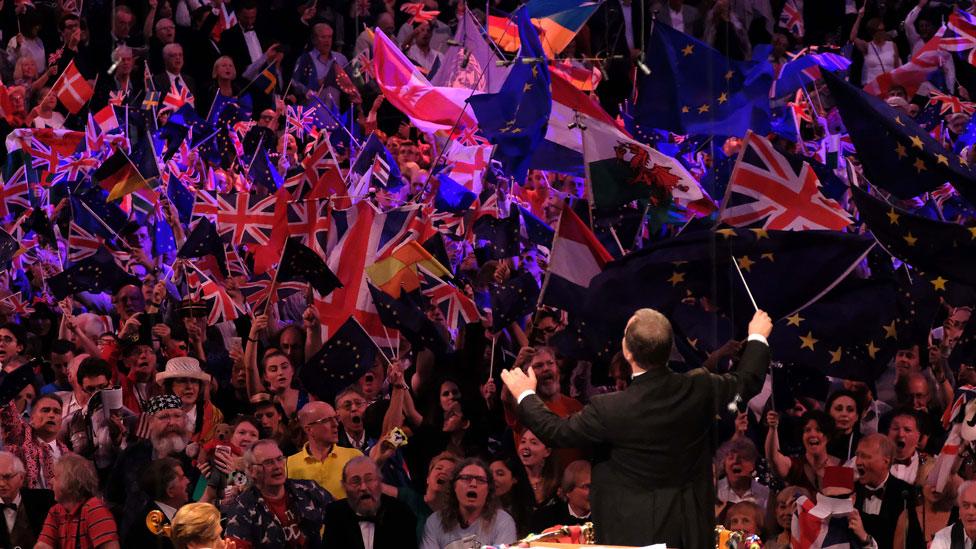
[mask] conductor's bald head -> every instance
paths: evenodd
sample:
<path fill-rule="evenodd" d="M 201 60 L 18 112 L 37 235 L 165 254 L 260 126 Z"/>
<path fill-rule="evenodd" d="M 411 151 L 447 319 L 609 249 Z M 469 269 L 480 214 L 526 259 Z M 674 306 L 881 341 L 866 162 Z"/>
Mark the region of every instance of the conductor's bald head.
<path fill-rule="evenodd" d="M 665 365 L 671 353 L 673 336 L 671 325 L 668 319 L 657 311 L 649 308 L 645 308 L 637 310 L 629 320 L 625 329 L 623 341 L 623 350 L 624 356 L 633 366 L 642 370 L 648 370 Z"/>

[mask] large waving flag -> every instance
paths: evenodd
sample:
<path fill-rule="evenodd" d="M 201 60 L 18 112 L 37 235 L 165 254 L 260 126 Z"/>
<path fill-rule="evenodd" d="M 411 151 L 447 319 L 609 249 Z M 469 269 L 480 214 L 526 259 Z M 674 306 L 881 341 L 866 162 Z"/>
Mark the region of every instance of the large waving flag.
<path fill-rule="evenodd" d="M 824 76 L 864 168 L 864 172 L 870 182 L 902 199 L 910 198 L 935 189 L 947 181 L 951 182 L 958 192 L 972 203 L 976 203 L 976 182 L 972 168 L 964 164 L 965 160 L 946 149 L 908 116 L 896 110 L 879 99 L 855 88 L 831 73 L 825 72 Z"/>
<path fill-rule="evenodd" d="M 411 119 L 412 123 L 424 132 L 449 131 L 455 128 L 477 128 L 477 120 L 466 103 L 472 92 L 466 89 L 433 86 L 417 69 L 399 48 L 377 27 L 375 35 L 373 64 L 377 80 L 388 101 Z"/>
<path fill-rule="evenodd" d="M 430 82 L 435 86 L 443 86 L 468 89 L 493 93 L 499 91 L 509 71 L 509 67 L 499 66 L 497 56 L 484 37 L 481 28 L 470 10 L 466 10 L 460 20 L 453 39 L 444 55 L 444 61 Z"/>
<path fill-rule="evenodd" d="M 531 0 L 524 5 L 533 24 L 538 30 L 538 35 L 547 57 L 552 58 L 561 52 L 574 38 L 601 4 L 599 1 L 559 0 Z M 496 16 L 488 16 L 488 32 L 490 37 L 504 49 L 513 52 L 519 49 L 522 38 L 514 23 L 510 19 Z"/>
<path fill-rule="evenodd" d="M 596 209 L 609 210 L 635 200 L 649 200 L 653 207 L 684 210 L 687 217 L 708 215 L 716 209 L 716 205 L 692 175 L 676 160 L 659 151 L 632 139 L 615 126 L 603 124 L 583 116 L 587 129 L 583 132 L 585 161 L 588 169 L 592 202 Z"/>
<path fill-rule="evenodd" d="M 523 182 L 529 167 L 529 161 L 533 152 L 539 145 L 545 135 L 552 104 L 549 73 L 544 52 L 524 6 L 517 13 L 518 26 L 522 44 L 516 63 L 499 92 L 471 97 L 470 103 L 478 117 L 482 132 L 496 147 L 493 158 L 499 160 L 508 173 L 514 176 L 516 181 Z"/>
<path fill-rule="evenodd" d="M 574 313 L 585 301 L 586 291 L 591 280 L 600 273 L 613 258 L 600 243 L 595 235 L 569 207 L 563 207 L 549 258 L 549 265 L 541 292 L 540 303 L 553 306 Z"/>
<path fill-rule="evenodd" d="M 904 88 L 909 97 L 913 96 L 935 71 L 952 62 L 950 55 L 943 51 L 945 27 L 943 27 L 921 48 L 916 52 L 908 62 L 892 70 L 881 74 L 873 81 L 865 84 L 864 90 L 875 95 L 885 97 L 892 86 L 900 86 Z"/>
<path fill-rule="evenodd" d="M 658 21 L 655 25 L 650 37 L 646 63 L 651 73 L 639 77 L 638 96 L 634 111 L 634 121 L 637 126 L 647 130 L 657 128 L 684 134 L 698 134 L 740 136 L 750 129 L 759 133 L 767 133 L 770 126 L 770 113 L 768 96 L 772 79 L 772 66 L 767 62 L 741 62 L 732 60 L 705 44 Z"/>
<path fill-rule="evenodd" d="M 802 161 L 794 162 L 773 148 L 772 143 L 764 137 L 748 132 L 731 177 L 719 220 L 735 227 L 761 225 L 763 229 L 786 230 L 842 230 L 850 224 L 851 217 L 836 201 L 826 198 L 821 190 L 819 178 L 810 164 Z"/>

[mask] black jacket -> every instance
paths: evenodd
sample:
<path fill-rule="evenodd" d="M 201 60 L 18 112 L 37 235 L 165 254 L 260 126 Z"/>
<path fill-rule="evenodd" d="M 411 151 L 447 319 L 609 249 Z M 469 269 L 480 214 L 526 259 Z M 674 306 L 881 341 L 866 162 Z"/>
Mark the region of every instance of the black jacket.
<path fill-rule="evenodd" d="M 417 519 L 407 506 L 394 498 L 383 494 L 374 532 L 373 549 L 414 549 L 418 548 L 416 536 Z M 343 499 L 327 505 L 324 526 L 324 549 L 364 549 L 359 522 L 347 499 Z"/>
<path fill-rule="evenodd" d="M 536 394 L 527 397 L 517 406 L 520 422 L 551 447 L 594 447 L 599 457 L 594 462 L 590 497 L 597 544 L 640 546 L 664 542 L 670 547 L 708 547 L 713 545 L 715 491 L 711 466 L 716 415 L 739 393 L 746 402 L 761 388 L 769 363 L 769 347 L 762 342 L 750 341 L 745 346 L 737 371 L 722 375 L 711 374 L 701 368 L 681 375 L 663 366 L 652 369 L 635 378 L 626 391 L 596 396 L 578 413 L 564 420 L 553 414 Z"/>
<path fill-rule="evenodd" d="M 893 547 L 894 535 L 894 529 L 892 525 L 896 524 L 899 516 L 907 508 L 907 502 L 914 493 L 915 488 L 903 481 L 889 474 L 888 479 L 885 483 L 881 497 L 882 502 L 879 514 L 875 515 L 869 514 L 864 511 L 865 501 L 868 495 L 867 490 L 863 484 L 858 483 L 855 488 L 856 495 L 855 508 L 859 511 L 865 531 L 877 542 L 879 549 L 888 549 Z"/>
<path fill-rule="evenodd" d="M 37 489 L 20 489 L 21 501 L 18 507 L 14 526 L 12 531 L 8 531 L 5 520 L 0 515 L 0 547 L 33 547 L 41 531 L 48 512 L 55 502 L 53 492 L 49 490 Z"/>

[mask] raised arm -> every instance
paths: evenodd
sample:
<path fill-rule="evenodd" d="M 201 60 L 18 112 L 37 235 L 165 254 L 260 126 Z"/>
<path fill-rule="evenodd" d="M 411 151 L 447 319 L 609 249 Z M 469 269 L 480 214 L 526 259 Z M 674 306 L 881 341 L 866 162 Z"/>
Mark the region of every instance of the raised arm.
<path fill-rule="evenodd" d="M 245 347 L 244 356 L 246 385 L 249 396 L 266 391 L 259 374 L 257 358 L 258 350 L 258 335 L 267 327 L 268 319 L 267 315 L 258 315 L 253 320 L 250 332 Z"/>
<path fill-rule="evenodd" d="M 770 410 L 767 414 L 768 429 L 765 444 L 765 451 L 767 459 L 773 466 L 777 475 L 782 478 L 786 477 L 790 468 L 790 459 L 780 452 L 778 433 L 778 429 L 779 413 Z"/>

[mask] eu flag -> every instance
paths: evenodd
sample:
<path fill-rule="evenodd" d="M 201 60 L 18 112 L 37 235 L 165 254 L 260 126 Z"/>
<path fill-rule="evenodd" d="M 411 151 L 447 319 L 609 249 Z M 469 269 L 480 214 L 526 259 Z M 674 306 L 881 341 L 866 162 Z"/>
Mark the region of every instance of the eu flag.
<path fill-rule="evenodd" d="M 334 289 L 343 287 L 342 283 L 330 269 L 322 258 L 310 248 L 301 243 L 298 238 L 290 238 L 286 241 L 277 276 L 279 282 L 294 281 L 308 282 L 323 297 L 329 295 Z"/>
<path fill-rule="evenodd" d="M 443 174 L 437 174 L 436 177 L 438 181 L 438 189 L 434 200 L 434 204 L 437 210 L 460 214 L 468 210 L 477 198 L 477 195 L 455 181 L 448 176 Z"/>
<path fill-rule="evenodd" d="M 638 96 L 634 111 L 634 124 L 643 129 L 657 128 L 690 135 L 744 135 L 749 128 L 762 135 L 770 131 L 770 114 L 768 94 L 772 80 L 772 66 L 766 61 L 734 61 L 701 42 L 656 20 L 653 25 L 645 61 L 650 74 L 641 74 L 638 84 Z"/>
<path fill-rule="evenodd" d="M 317 398 L 330 403 L 342 389 L 353 384 L 374 365 L 378 349 L 367 333 L 354 317 L 350 317 L 306 364 L 299 370 L 299 377 L 305 390 Z"/>
<path fill-rule="evenodd" d="M 441 354 L 447 350 L 448 344 L 445 336 L 427 316 L 404 292 L 398 300 L 369 283 L 369 290 L 375 307 L 383 325 L 399 331 L 411 344 L 412 348 L 419 350 L 424 348 L 429 349 L 436 354 Z"/>
<path fill-rule="evenodd" d="M 223 245 L 214 224 L 207 218 L 203 217 L 196 224 L 177 254 L 177 258 L 200 258 L 210 255 L 214 257 L 221 272 L 225 277 L 229 274 L 226 263 L 226 256 Z"/>
<path fill-rule="evenodd" d="M 910 198 L 932 190 L 948 181 L 971 203 L 976 203 L 976 183 L 973 172 L 963 159 L 947 150 L 907 115 L 891 107 L 884 102 L 857 89 L 829 72 L 824 71 L 823 75 L 864 168 L 865 174 L 870 182 L 902 199 Z"/>
<path fill-rule="evenodd" d="M 470 98 L 469 102 L 477 116 L 481 131 L 495 147 L 493 158 L 501 163 L 507 173 L 511 174 L 518 183 L 525 180 L 532 154 L 542 141 L 545 135 L 552 106 L 551 82 L 545 55 L 538 35 L 524 6 L 516 12 L 521 48 L 515 64 L 498 93 L 478 95 Z"/>
<path fill-rule="evenodd" d="M 70 295 L 81 292 L 89 292 L 96 293 L 104 291 L 114 292 L 125 285 L 141 285 L 140 280 L 122 269 L 116 264 L 110 252 L 102 246 L 95 255 L 78 262 L 61 272 L 47 279 L 48 285 L 55 299 L 61 300 Z"/>

